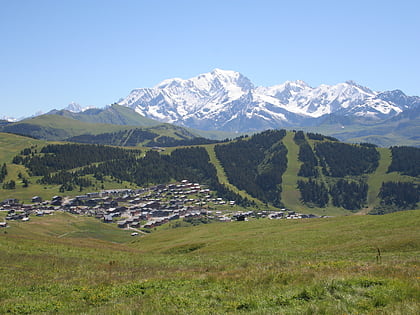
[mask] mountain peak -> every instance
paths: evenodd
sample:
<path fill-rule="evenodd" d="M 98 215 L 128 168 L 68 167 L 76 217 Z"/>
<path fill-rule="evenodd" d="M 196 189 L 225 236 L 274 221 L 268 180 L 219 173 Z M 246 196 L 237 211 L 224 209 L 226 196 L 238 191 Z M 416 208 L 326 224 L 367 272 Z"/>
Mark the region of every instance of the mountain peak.
<path fill-rule="evenodd" d="M 69 111 L 72 112 L 77 113 L 83 111 L 83 109 L 81 105 L 77 103 L 73 102 L 72 102 L 64 109 Z"/>
<path fill-rule="evenodd" d="M 139 89 L 135 90 L 118 104 L 133 108 L 144 116 L 158 120 L 194 128 L 212 130 L 243 131 L 257 130 L 287 126 L 295 126 L 303 122 L 336 112 L 342 115 L 354 115 L 358 117 L 388 118 L 403 110 L 401 103 L 385 101 L 386 95 L 379 97 L 378 93 L 351 81 L 334 85 L 322 85 L 313 88 L 302 80 L 290 81 L 270 87 L 255 87 L 249 79 L 240 73 L 235 71 L 216 68 L 210 72 L 204 73 L 188 79 L 166 79 L 152 89 Z"/>

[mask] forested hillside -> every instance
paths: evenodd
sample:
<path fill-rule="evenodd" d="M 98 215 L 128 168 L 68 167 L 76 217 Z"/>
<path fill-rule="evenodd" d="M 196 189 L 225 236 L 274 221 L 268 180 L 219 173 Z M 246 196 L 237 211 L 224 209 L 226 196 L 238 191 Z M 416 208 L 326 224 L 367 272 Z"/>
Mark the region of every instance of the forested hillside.
<path fill-rule="evenodd" d="M 57 187 L 57 191 L 63 194 L 84 191 L 94 191 L 105 188 L 126 186 L 141 187 L 186 179 L 206 185 L 220 196 L 246 207 L 255 207 L 254 200 L 271 207 L 298 208 L 306 212 L 325 213 L 333 209 L 356 212 L 361 210 L 377 214 L 418 208 L 419 198 L 419 156 L 420 148 L 394 147 L 380 150 L 371 144 L 348 144 L 339 142 L 335 139 L 317 134 L 307 134 L 300 131 L 288 132 L 290 141 L 285 146 L 284 137 L 288 133 L 284 130 L 270 130 L 251 136 L 242 136 L 230 141 L 221 142 L 214 146 L 214 160 L 210 162 L 209 147 L 193 145 L 180 147 L 161 152 L 147 148 L 130 149 L 93 144 L 51 144 L 21 148 L 11 157 L 10 153 L 0 161 L 0 194 L 9 197 L 15 193 L 30 192 L 32 187 Z M 294 202 L 281 200 L 286 189 L 298 190 L 299 198 Z M 288 171 L 288 186 L 283 185 L 283 175 L 291 164 L 298 166 L 293 172 Z M 220 167 L 227 178 L 228 187 L 220 183 Z M 291 142 L 295 147 L 292 155 L 288 154 Z M 1 141 L 9 136 L 3 134 Z"/>
<path fill-rule="evenodd" d="M 252 196 L 261 200 L 266 203 L 270 203 L 276 206 L 283 206 L 280 199 L 282 176 L 287 166 L 287 160 L 286 156 L 287 150 L 281 141 L 287 132 L 284 130 L 277 131 L 271 130 L 255 135 L 250 138 L 241 138 L 228 144 L 215 146 L 215 151 L 219 160 L 224 168 L 230 182 L 237 187 L 246 191 Z"/>

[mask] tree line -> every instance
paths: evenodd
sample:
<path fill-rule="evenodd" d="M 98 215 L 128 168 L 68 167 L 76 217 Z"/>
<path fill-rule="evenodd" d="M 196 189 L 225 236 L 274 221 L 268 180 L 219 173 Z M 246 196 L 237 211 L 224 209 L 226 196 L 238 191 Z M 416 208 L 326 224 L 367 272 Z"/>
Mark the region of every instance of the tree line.
<path fill-rule="evenodd" d="M 14 159 L 15 163 L 21 163 L 26 166 L 31 173 L 38 176 L 42 176 L 38 183 L 60 185 L 60 192 L 69 191 L 79 188 L 80 190 L 93 185 L 92 180 L 88 179 L 86 175 L 91 175 L 97 180 L 103 181 L 106 175 L 119 182 L 125 181 L 133 183 L 139 186 L 168 183 L 173 180 L 179 181 L 184 179 L 208 185 L 210 189 L 216 191 L 219 197 L 236 201 L 238 205 L 251 206 L 253 202 L 233 192 L 223 185 L 219 183 L 215 167 L 211 163 L 207 152 L 204 148 L 196 147 L 178 148 L 168 155 L 163 155 L 153 150 L 147 151 L 143 157 L 139 156 L 140 150 L 132 150 L 95 145 L 63 144 L 65 145 L 50 145 L 43 148 L 39 154 L 20 155 Z"/>
<path fill-rule="evenodd" d="M 28 168 L 29 171 L 32 176 L 44 176 L 57 171 L 64 170 L 68 170 L 94 163 L 109 160 L 117 160 L 122 159 L 129 155 L 133 156 L 139 154 L 141 150 L 132 150 L 128 151 L 123 149 L 99 145 L 62 144 L 58 145 L 48 145 L 42 148 L 39 155 L 18 155 L 13 158 L 13 163 L 17 164 L 21 164 Z"/>
<path fill-rule="evenodd" d="M 334 142 L 323 142 L 315 144 L 315 150 L 321 164 L 323 172 L 326 176 L 338 177 L 353 176 L 357 176 L 375 171 L 379 163 L 379 152 L 373 147 L 371 147 Z"/>
<path fill-rule="evenodd" d="M 246 138 L 241 138 L 229 143 L 215 146 L 215 152 L 225 171 L 230 183 L 242 190 L 244 190 L 252 196 L 275 206 L 281 206 L 281 191 L 282 175 L 286 169 L 287 165 L 287 149 L 281 141 L 286 134 L 286 130 L 269 130 Z"/>
<path fill-rule="evenodd" d="M 388 169 L 388 172 L 400 172 L 405 175 L 416 177 L 420 176 L 420 148 L 403 146 L 398 147 L 392 147 L 390 148 L 392 155 L 392 161 Z"/>
<path fill-rule="evenodd" d="M 302 162 L 302 164 L 298 172 L 298 176 L 307 177 L 318 177 L 319 175 L 317 167 L 318 165 L 318 160 L 315 155 L 311 147 L 307 141 L 303 132 L 301 131 L 297 131 L 294 136 L 294 141 L 299 147 L 298 160 Z"/>

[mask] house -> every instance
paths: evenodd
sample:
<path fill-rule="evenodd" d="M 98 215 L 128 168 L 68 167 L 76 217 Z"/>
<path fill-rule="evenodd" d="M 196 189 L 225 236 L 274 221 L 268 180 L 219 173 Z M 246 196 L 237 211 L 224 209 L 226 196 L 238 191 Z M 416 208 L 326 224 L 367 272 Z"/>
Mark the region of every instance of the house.
<path fill-rule="evenodd" d="M 50 204 L 54 206 L 61 206 L 62 204 L 63 198 L 60 196 L 54 196 L 53 198 L 52 196 L 51 202 Z"/>
<path fill-rule="evenodd" d="M 134 222 L 130 224 L 130 227 L 135 228 L 136 228 L 140 227 L 140 223 L 138 222 Z"/>
<path fill-rule="evenodd" d="M 123 221 L 119 221 L 117 222 L 118 228 L 127 228 L 128 226 L 127 222 L 125 220 Z"/>
<path fill-rule="evenodd" d="M 103 218 L 103 222 L 106 223 L 112 223 L 113 221 L 113 216 L 111 215 L 104 215 Z"/>
<path fill-rule="evenodd" d="M 10 199 L 6 199 L 1 202 L 2 205 L 16 206 L 20 205 L 19 202 L 19 200 L 14 198 L 8 198 Z"/>
<path fill-rule="evenodd" d="M 35 196 L 31 198 L 32 203 L 40 203 L 42 202 L 42 198 L 39 196 Z"/>
<path fill-rule="evenodd" d="M 97 200 L 93 199 L 89 199 L 85 201 L 85 205 L 89 207 L 94 207 L 98 204 Z"/>

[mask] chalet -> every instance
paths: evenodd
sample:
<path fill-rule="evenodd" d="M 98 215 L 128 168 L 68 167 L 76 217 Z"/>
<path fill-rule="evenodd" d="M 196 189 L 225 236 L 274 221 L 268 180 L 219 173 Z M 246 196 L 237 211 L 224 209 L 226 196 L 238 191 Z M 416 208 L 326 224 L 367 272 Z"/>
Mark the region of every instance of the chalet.
<path fill-rule="evenodd" d="M 154 210 L 150 213 L 152 217 L 166 217 L 172 214 L 172 211 L 164 210 Z"/>
<path fill-rule="evenodd" d="M 75 197 L 77 200 L 85 200 L 89 199 L 88 195 L 79 195 Z"/>
<path fill-rule="evenodd" d="M 117 224 L 118 228 L 127 228 L 128 226 L 127 222 L 124 220 L 122 221 L 118 221 Z"/>
<path fill-rule="evenodd" d="M 135 221 L 131 218 L 128 218 L 125 220 L 126 224 L 130 225 Z"/>
<path fill-rule="evenodd" d="M 42 198 L 39 196 L 35 196 L 31 198 L 32 203 L 40 203 L 42 202 Z"/>
<path fill-rule="evenodd" d="M 157 209 L 161 207 L 160 203 L 157 201 L 151 201 L 149 202 L 145 205 L 149 208 L 153 209 Z"/>
<path fill-rule="evenodd" d="M 26 217 L 25 216 L 24 214 L 9 214 L 11 215 L 7 215 L 5 219 L 8 220 L 21 220 Z"/>
<path fill-rule="evenodd" d="M 50 204 L 56 206 L 61 206 L 62 204 L 62 197 L 60 196 L 54 196 L 52 199 Z"/>
<path fill-rule="evenodd" d="M 168 217 L 169 221 L 176 220 L 180 218 L 179 214 L 174 214 Z"/>
<path fill-rule="evenodd" d="M 101 197 L 101 194 L 98 192 L 90 192 L 92 193 L 87 193 L 87 196 L 90 198 L 96 198 Z"/>
<path fill-rule="evenodd" d="M 114 200 L 112 200 L 110 201 L 104 202 L 103 205 L 104 208 L 111 208 L 116 207 L 118 206 L 118 202 Z"/>
<path fill-rule="evenodd" d="M 96 206 L 98 202 L 94 199 L 89 199 L 85 201 L 85 205 L 91 207 L 92 207 Z"/>
<path fill-rule="evenodd" d="M 103 222 L 106 223 L 112 223 L 113 221 L 113 216 L 111 215 L 104 215 L 103 218 Z"/>
<path fill-rule="evenodd" d="M 1 202 L 2 205 L 15 206 L 19 206 L 20 204 L 19 205 L 19 200 L 14 198 L 8 198 L 10 199 L 6 199 Z"/>
<path fill-rule="evenodd" d="M 136 228 L 140 227 L 140 223 L 138 222 L 134 222 L 130 224 L 130 227 L 135 228 Z"/>
<path fill-rule="evenodd" d="M 244 214 L 237 214 L 232 217 L 234 218 L 238 221 L 246 221 L 246 215 Z"/>

